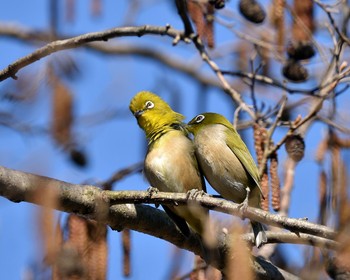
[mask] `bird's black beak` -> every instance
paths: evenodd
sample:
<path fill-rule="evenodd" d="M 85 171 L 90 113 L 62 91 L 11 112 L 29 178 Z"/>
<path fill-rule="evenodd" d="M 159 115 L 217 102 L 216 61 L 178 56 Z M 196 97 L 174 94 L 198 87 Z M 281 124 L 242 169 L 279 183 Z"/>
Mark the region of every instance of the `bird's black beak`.
<path fill-rule="evenodd" d="M 140 117 L 142 115 L 144 111 L 143 110 L 139 110 L 135 112 L 134 115 L 136 118 Z"/>

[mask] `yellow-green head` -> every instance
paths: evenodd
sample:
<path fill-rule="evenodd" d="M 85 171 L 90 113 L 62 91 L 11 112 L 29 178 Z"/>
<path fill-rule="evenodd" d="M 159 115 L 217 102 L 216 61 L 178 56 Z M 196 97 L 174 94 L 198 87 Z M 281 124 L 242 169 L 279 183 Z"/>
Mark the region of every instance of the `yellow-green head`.
<path fill-rule="evenodd" d="M 148 139 L 152 140 L 156 135 L 160 133 L 164 133 L 168 130 L 182 125 L 182 121 L 184 118 L 184 116 L 172 110 L 172 108 L 163 100 L 158 96 L 150 92 L 146 91 L 141 91 L 134 96 L 130 103 L 129 107 L 131 111 L 136 118 L 140 127 L 144 130 Z"/>
<path fill-rule="evenodd" d="M 209 113 L 204 113 L 200 114 L 195 117 L 189 122 L 187 126 L 187 130 L 193 134 L 194 136 L 202 129 L 206 127 L 204 126 L 215 124 L 220 124 L 225 126 L 229 128 L 233 128 L 232 124 L 223 116 L 219 114 L 215 113 Z"/>

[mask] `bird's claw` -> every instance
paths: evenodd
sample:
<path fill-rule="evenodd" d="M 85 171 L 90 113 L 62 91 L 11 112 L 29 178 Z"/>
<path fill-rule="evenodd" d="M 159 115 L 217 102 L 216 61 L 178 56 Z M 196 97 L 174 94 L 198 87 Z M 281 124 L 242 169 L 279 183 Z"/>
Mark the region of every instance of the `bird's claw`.
<path fill-rule="evenodd" d="M 238 207 L 242 216 L 244 215 L 248 207 L 248 202 L 250 190 L 247 186 L 246 191 L 247 193 L 245 198 L 243 202 L 239 204 L 239 206 Z"/>
<path fill-rule="evenodd" d="M 159 192 L 159 191 L 158 189 L 151 186 L 147 189 L 147 193 L 148 192 L 150 198 L 152 198 L 153 194 L 155 194 Z M 155 207 L 157 208 L 161 205 L 159 203 L 155 203 Z"/>
<path fill-rule="evenodd" d="M 246 198 L 242 203 L 238 205 L 239 210 L 242 216 L 243 215 L 244 215 L 247 209 L 248 205 L 248 201 Z"/>
<path fill-rule="evenodd" d="M 159 191 L 158 189 L 151 186 L 147 189 L 147 191 L 151 197 L 153 194 L 160 192 Z"/>
<path fill-rule="evenodd" d="M 198 196 L 202 196 L 206 193 L 202 190 L 194 189 L 192 189 L 188 191 L 187 194 L 187 198 L 190 199 L 196 199 Z"/>

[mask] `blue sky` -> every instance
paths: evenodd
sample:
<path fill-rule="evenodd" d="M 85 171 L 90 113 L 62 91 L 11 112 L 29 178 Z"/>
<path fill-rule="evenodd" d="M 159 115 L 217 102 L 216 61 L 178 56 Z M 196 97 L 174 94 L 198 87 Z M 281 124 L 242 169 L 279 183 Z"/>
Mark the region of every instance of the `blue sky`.
<path fill-rule="evenodd" d="M 93 183 L 105 180 L 115 171 L 142 160 L 145 150 L 144 135 L 128 110 L 129 101 L 139 90 L 150 90 L 160 94 L 167 102 L 172 103 L 171 95 L 175 92 L 179 94 L 178 110 L 189 119 L 203 111 L 217 111 L 232 120 L 234 109 L 226 94 L 214 89 L 205 90 L 197 87 L 193 80 L 148 59 L 128 56 L 120 57 L 99 55 L 82 48 L 77 50 L 63 51 L 29 66 L 18 73 L 19 78 L 28 73 L 34 78 L 41 73 L 50 59 L 60 59 L 68 55 L 75 60 L 82 71 L 76 80 L 64 80 L 74 94 L 76 122 L 74 128 L 75 135 L 88 155 L 89 165 L 84 169 L 78 168 L 69 162 L 66 156 L 54 144 L 49 135 L 33 135 L 18 132 L 5 127 L 0 127 L 1 140 L 0 155 L 0 164 L 7 167 L 44 175 L 74 183 L 88 182 Z M 15 204 L 0 197 L 0 277 L 4 279 L 22 279 L 29 265 L 41 262 L 36 219 L 38 207 L 25 203 Z M 312 221 L 316 219 L 318 207 L 317 203 L 318 168 L 314 160 L 316 146 L 323 133 L 323 126 L 314 124 L 306 139 L 306 152 L 304 160 L 297 167 L 290 216 L 295 217 L 307 217 Z M 130 279 L 160 279 L 165 279 L 169 269 L 174 246 L 159 239 L 132 231 L 132 274 Z M 96 19 L 91 17 L 88 1 L 77 1 L 75 22 L 66 22 L 62 13 L 62 6 L 65 1 L 60 1 L 59 33 L 77 35 L 89 32 L 102 30 L 122 25 L 128 1 L 105 0 L 103 4 L 102 15 Z M 49 1 L 40 0 L 26 1 L 14 0 L 3 3 L 0 13 L 0 23 L 8 22 L 42 30 L 46 29 L 49 21 L 48 6 Z M 41 85 L 38 101 L 31 103 L 17 106 L 6 102 L 0 105 L 1 110 L 14 112 L 22 121 L 46 127 L 50 116 L 50 96 L 45 85 Z M 171 1 L 149 1 L 151 6 L 143 5 L 135 20 L 136 25 L 149 24 L 164 26 L 169 23 L 176 28 L 183 27 Z M 170 38 L 155 39 L 155 37 L 147 36 L 139 38 L 120 39 L 121 42 L 139 43 L 143 45 L 160 47 L 185 60 L 201 62 L 193 46 L 182 44 L 172 48 Z M 2 69 L 10 63 L 34 50 L 33 45 L 21 44 L 16 40 L 0 37 L 0 68 Z M 121 250 L 120 233 L 109 231 L 110 250 L 109 279 L 122 278 Z M 115 189 L 145 190 L 149 184 L 138 174 L 119 182 Z M 102 113 L 107 111 L 118 112 L 121 116 L 94 126 L 84 118 L 94 113 Z M 301 246 L 284 246 L 299 265 L 303 250 Z M 222 44 L 232 39 L 230 33 L 219 27 L 217 37 L 218 44 Z M 185 254 L 184 265 L 188 269 L 192 260 L 192 254 Z M 4 92 L 11 86 L 8 80 L 0 84 L 0 93 Z M 207 97 L 205 104 L 199 106 L 198 101 L 204 93 Z M 279 154 L 281 164 L 286 158 L 283 147 Z M 252 131 L 245 131 L 246 139 L 251 139 Z M 284 131 L 276 133 L 274 138 L 278 140 Z M 228 7 L 235 9 L 231 0 Z M 248 146 L 252 149 L 252 143 L 248 141 Z M 280 164 L 280 175 L 284 174 Z M 281 75 L 276 70 L 276 77 Z M 272 93 L 279 91 L 272 89 Z"/>

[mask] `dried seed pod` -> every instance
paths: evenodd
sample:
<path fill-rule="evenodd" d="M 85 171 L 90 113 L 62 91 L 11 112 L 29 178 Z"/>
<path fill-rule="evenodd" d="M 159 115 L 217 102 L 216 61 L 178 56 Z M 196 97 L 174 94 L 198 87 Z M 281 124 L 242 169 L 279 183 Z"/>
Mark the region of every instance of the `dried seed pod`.
<path fill-rule="evenodd" d="M 268 175 L 266 170 L 263 174 L 262 179 L 261 177 L 260 185 L 264 198 L 261 198 L 261 206 L 262 210 L 269 211 L 269 188 Z"/>
<path fill-rule="evenodd" d="M 331 152 L 331 169 L 332 179 L 331 184 L 332 192 L 331 190 L 332 196 L 332 207 L 334 210 L 338 210 L 338 206 L 341 195 L 340 194 L 340 183 L 339 185 L 341 175 L 340 168 L 342 163 L 339 146 L 335 145 L 333 146 L 332 146 L 330 150 Z"/>
<path fill-rule="evenodd" d="M 255 123 L 253 127 L 254 133 L 254 145 L 257 157 L 257 158 L 258 165 L 260 165 L 262 161 L 264 152 L 264 143 L 266 139 L 266 128 L 262 127 Z"/>
<path fill-rule="evenodd" d="M 130 240 L 131 238 L 130 233 L 131 233 L 129 229 L 124 229 L 122 233 L 122 238 L 123 256 L 123 275 L 126 277 L 130 276 L 130 270 L 131 272 L 130 265 L 130 259 L 131 244 Z"/>
<path fill-rule="evenodd" d="M 69 154 L 72 161 L 72 162 L 81 167 L 85 167 L 87 164 L 87 158 L 84 152 L 80 150 L 79 150 L 75 147 L 71 149 L 70 148 Z"/>
<path fill-rule="evenodd" d="M 348 197 L 347 193 L 348 189 L 348 174 L 347 169 L 342 159 L 339 168 L 340 172 L 339 177 L 339 209 L 338 226 L 339 230 L 343 230 L 345 228 L 349 225 L 350 213 L 350 209 Z"/>
<path fill-rule="evenodd" d="M 52 265 L 56 258 L 62 244 L 61 237 L 56 238 L 56 234 L 57 228 L 56 229 L 57 221 L 55 215 L 52 209 L 57 208 L 58 204 L 58 193 L 54 189 L 45 187 L 39 181 L 35 183 L 38 185 L 38 189 L 32 193 L 32 197 L 35 202 L 43 206 L 38 213 L 38 226 L 43 249 L 45 256 L 44 260 L 46 265 Z"/>
<path fill-rule="evenodd" d="M 283 67 L 282 71 L 284 76 L 288 79 L 294 82 L 302 82 L 308 79 L 308 72 L 306 68 L 304 68 L 301 64 L 294 60 L 288 60 L 286 64 Z"/>
<path fill-rule="evenodd" d="M 202 41 L 207 44 L 210 48 L 214 48 L 214 13 L 215 11 L 213 6 L 208 3 L 203 3 L 191 0 L 193 1 L 187 1 L 187 6 L 188 12 L 196 28 L 197 33 Z"/>
<path fill-rule="evenodd" d="M 278 161 L 277 152 L 273 153 L 270 159 L 270 165 L 269 169 L 271 186 L 272 195 L 272 199 L 271 201 L 272 207 L 275 211 L 279 211 L 280 207 L 280 181 L 278 173 Z"/>
<path fill-rule="evenodd" d="M 327 201 L 327 176 L 324 170 L 323 169 L 320 173 L 319 180 L 319 203 L 320 207 L 319 212 L 319 222 L 324 225 L 326 222 Z"/>
<path fill-rule="evenodd" d="M 288 154 L 290 158 L 294 160 L 296 162 L 298 162 L 304 157 L 305 145 L 303 138 L 299 135 L 298 134 L 294 134 L 287 137 L 285 144 L 285 147 Z"/>
<path fill-rule="evenodd" d="M 205 27 L 205 21 L 203 13 L 201 6 L 201 4 L 190 0 L 191 1 L 187 1 L 187 6 L 188 12 L 196 28 L 197 32 L 197 33 L 202 40 L 203 40 Z"/>
<path fill-rule="evenodd" d="M 285 8 L 285 1 L 283 0 L 273 0 L 271 15 L 271 20 L 273 25 L 277 32 L 276 37 L 276 42 L 278 46 L 278 50 L 281 54 L 282 53 L 284 48 L 285 34 L 285 12 L 284 14 Z"/>
<path fill-rule="evenodd" d="M 59 279 L 86 279 L 86 267 L 83 262 L 81 255 L 71 244 L 65 244 L 62 249 L 58 255 L 56 262 L 53 269 L 54 272 L 53 277 L 54 280 Z"/>
<path fill-rule="evenodd" d="M 209 4 L 213 5 L 216 9 L 221 9 L 225 7 L 225 4 L 226 0 L 209 0 Z"/>
<path fill-rule="evenodd" d="M 261 23 L 265 20 L 266 16 L 266 13 L 261 5 L 255 0 L 240 0 L 239 5 L 239 10 L 242 15 L 249 21 L 257 24 Z"/>
<path fill-rule="evenodd" d="M 214 15 L 215 11 L 212 5 L 208 4 L 206 5 L 207 9 L 207 14 L 205 18 L 206 23 L 205 30 L 205 35 L 207 43 L 209 48 L 214 48 Z"/>
<path fill-rule="evenodd" d="M 87 256 L 87 266 L 89 274 L 89 279 L 103 280 L 106 279 L 107 269 L 108 256 L 107 233 L 107 227 L 104 225 L 95 221 L 89 220 L 87 222 L 88 227 L 89 239 L 89 245 L 86 252 Z"/>
<path fill-rule="evenodd" d="M 78 253 L 83 254 L 85 251 L 88 245 L 88 237 L 87 220 L 74 214 L 70 214 L 68 218 L 67 224 L 68 226 L 69 234 L 67 242 L 77 249 Z"/>
<path fill-rule="evenodd" d="M 54 236 L 57 246 L 57 254 L 55 258 L 54 264 L 52 266 L 52 280 L 57 280 L 62 279 L 61 275 L 60 274 L 61 268 L 57 266 L 58 262 L 58 261 L 62 254 L 63 249 L 64 251 L 63 242 L 64 244 L 63 235 L 63 231 L 59 221 L 57 221 Z"/>
<path fill-rule="evenodd" d="M 296 42 L 294 41 L 289 43 L 287 47 L 287 53 L 289 58 L 296 60 L 306 60 L 312 58 L 315 54 L 315 50 L 311 42 L 304 41 L 300 41 Z"/>
<path fill-rule="evenodd" d="M 312 33 L 315 28 L 313 12 L 313 8 L 314 4 L 313 0 L 294 0 L 293 15 L 294 17 L 292 29 L 292 36 L 295 41 L 309 41 Z"/>
<path fill-rule="evenodd" d="M 225 272 L 225 279 L 242 279 L 242 275 L 244 275 L 244 279 L 251 280 L 255 279 L 252 269 L 251 265 L 247 265 L 251 262 L 251 254 L 247 247 L 247 243 L 242 239 L 242 235 L 244 231 L 241 225 L 237 222 L 232 224 L 232 228 L 230 231 L 230 237 L 229 239 L 231 244 L 235 249 L 230 251 L 227 257 L 227 269 Z"/>
<path fill-rule="evenodd" d="M 52 127 L 51 129 L 53 137 L 57 143 L 64 147 L 68 145 L 71 141 L 71 128 L 73 121 L 73 100 L 71 92 L 67 86 L 52 72 L 51 78 L 51 82 L 53 90 L 53 99 L 52 122 Z"/>

